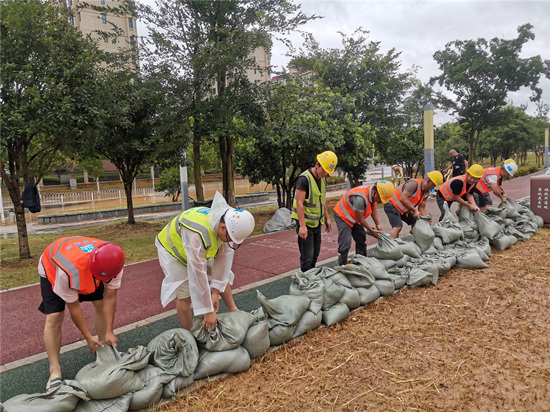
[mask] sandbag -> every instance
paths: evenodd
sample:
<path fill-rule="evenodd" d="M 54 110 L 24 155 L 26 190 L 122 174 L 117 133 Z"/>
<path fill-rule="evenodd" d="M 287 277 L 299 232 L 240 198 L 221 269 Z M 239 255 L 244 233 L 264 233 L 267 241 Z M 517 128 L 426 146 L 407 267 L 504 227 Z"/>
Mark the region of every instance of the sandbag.
<path fill-rule="evenodd" d="M 359 293 L 361 305 L 364 306 L 375 301 L 380 297 L 380 293 L 379 289 L 375 286 L 374 285 L 368 288 L 357 288 L 358 293 Z"/>
<path fill-rule="evenodd" d="M 268 333 L 269 338 L 270 342 L 270 346 L 277 346 L 290 341 L 294 333 L 296 326 L 294 325 L 287 326 L 281 325 L 275 325 L 270 327 Z"/>
<path fill-rule="evenodd" d="M 514 219 L 518 218 L 520 216 L 519 211 L 520 205 L 516 202 L 511 199 L 507 198 L 506 202 L 501 202 L 498 207 L 502 209 L 506 210 L 507 214 L 506 215 L 507 218 Z"/>
<path fill-rule="evenodd" d="M 395 266 L 397 266 L 399 268 L 403 267 L 406 265 L 410 258 L 410 256 L 406 255 L 403 256 L 403 257 L 395 261 Z"/>
<path fill-rule="evenodd" d="M 414 288 L 424 286 L 431 283 L 433 279 L 433 274 L 419 268 L 410 268 L 407 283 L 408 288 Z"/>
<path fill-rule="evenodd" d="M 375 281 L 374 286 L 378 288 L 379 291 L 381 296 L 392 296 L 395 291 L 395 285 L 392 279 L 391 280 L 391 275 L 388 274 L 390 277 L 389 281 L 384 279 Z"/>
<path fill-rule="evenodd" d="M 413 242 L 407 241 L 397 238 L 395 240 L 398 245 L 403 253 L 404 254 L 414 258 L 419 258 L 421 255 L 421 250 L 417 244 Z"/>
<path fill-rule="evenodd" d="M 316 313 L 310 312 L 312 311 L 307 310 L 296 324 L 295 329 L 291 338 L 295 338 L 317 328 L 321 325 L 322 321 L 322 310 Z"/>
<path fill-rule="evenodd" d="M 498 235 L 495 239 L 490 240 L 490 245 L 496 249 L 499 250 L 504 250 L 509 248 L 513 243 L 517 242 L 517 240 L 514 236 L 510 236 L 503 234 Z"/>
<path fill-rule="evenodd" d="M 81 400 L 87 401 L 91 399 L 87 395 L 86 389 L 78 382 L 71 380 L 64 380 L 61 386 L 49 392 L 36 394 L 22 394 L 11 398 L 4 402 L 3 407 L 6 412 L 72 412 Z"/>
<path fill-rule="evenodd" d="M 323 322 L 327 327 L 333 324 L 341 321 L 349 315 L 350 311 L 349 307 L 345 304 L 341 302 L 338 302 L 329 309 L 325 311 L 324 309 L 322 312 L 322 316 Z"/>
<path fill-rule="evenodd" d="M 360 301 L 360 297 L 356 289 L 352 287 L 353 288 L 345 288 L 345 292 L 340 301 L 341 302 L 347 305 L 350 310 L 354 309 L 360 306 L 361 305 Z"/>
<path fill-rule="evenodd" d="M 129 410 L 130 404 L 133 394 L 131 392 L 126 394 L 119 397 L 115 398 L 100 400 L 94 400 L 86 401 L 82 399 L 79 401 L 76 407 L 73 412 L 126 412 Z"/>
<path fill-rule="evenodd" d="M 291 284 L 289 288 L 289 294 L 293 296 L 304 296 L 311 300 L 308 309 L 309 310 L 316 313 L 322 309 L 324 297 L 324 283 L 322 279 L 316 276 L 308 275 L 300 271 L 291 276 Z"/>
<path fill-rule="evenodd" d="M 475 212 L 469 208 L 462 205 L 461 204 L 457 210 L 458 221 L 461 227 L 463 228 L 464 232 L 474 230 L 472 231 L 478 232 L 477 223 L 475 219 Z"/>
<path fill-rule="evenodd" d="M 336 266 L 335 269 L 344 274 L 348 280 L 352 287 L 362 287 L 367 288 L 373 285 L 374 281 L 376 280 L 373 275 L 368 272 L 364 266 L 357 264 L 351 263 L 346 265 L 340 266 Z"/>
<path fill-rule="evenodd" d="M 420 248 L 422 252 L 426 251 L 429 247 L 433 245 L 433 241 L 436 235 L 430 225 L 431 216 L 429 215 L 427 216 L 420 216 L 411 230 L 411 234 L 413 235 L 415 242 Z"/>
<path fill-rule="evenodd" d="M 433 226 L 433 230 L 436 237 L 440 239 L 445 244 L 451 243 L 455 241 L 460 239 L 463 235 L 463 231 L 462 227 L 454 217 L 450 211 L 446 202 L 443 207 L 446 207 L 444 217 L 441 221 L 437 223 Z"/>
<path fill-rule="evenodd" d="M 367 257 L 360 255 L 354 255 L 352 259 L 352 263 L 358 264 L 364 267 L 370 275 L 371 274 L 377 280 L 383 279 L 390 280 L 390 278 L 386 268 L 378 259 L 371 257 Z"/>
<path fill-rule="evenodd" d="M 97 360 L 89 364 L 80 369 L 75 378 L 87 392 L 90 399 L 106 399 L 118 397 L 128 392 L 140 390 L 145 386 L 145 381 L 135 372 L 144 368 L 149 362 L 152 352 L 142 346 L 131 348 L 125 353 L 121 354 L 112 346 L 105 344 L 103 348 L 97 346 L 96 350 Z"/>
<path fill-rule="evenodd" d="M 352 286 L 350 282 L 347 278 L 342 272 L 338 271 L 328 278 L 331 280 L 336 284 L 342 286 L 346 288 L 352 288 Z"/>
<path fill-rule="evenodd" d="M 151 340 L 147 346 L 147 349 L 152 352 L 150 363 L 168 372 L 184 377 L 192 375 L 198 363 L 198 347 L 195 338 L 191 332 L 182 328 L 166 330 Z"/>
<path fill-rule="evenodd" d="M 204 316 L 194 316 L 191 331 L 201 346 L 210 351 L 224 351 L 233 349 L 241 345 L 250 326 L 255 320 L 253 315 L 247 312 L 238 310 L 233 312 L 219 313 L 217 315 L 218 320 L 217 325 L 211 327 L 207 330 L 203 328 L 203 324 Z M 309 304 L 309 300 L 306 302 Z"/>
<path fill-rule="evenodd" d="M 264 233 L 272 233 L 290 229 L 294 228 L 296 225 L 296 221 L 291 218 L 291 212 L 289 209 L 282 207 L 277 210 L 268 222 L 264 225 L 263 230 Z"/>
<path fill-rule="evenodd" d="M 403 274 L 403 269 L 399 268 L 400 269 L 397 269 L 395 274 L 390 272 L 390 276 L 392 277 L 392 282 L 393 280 L 395 290 L 398 290 L 405 286 L 405 285 L 407 281 L 407 276 L 404 272 Z"/>
<path fill-rule="evenodd" d="M 389 270 L 397 266 L 397 262 L 395 260 L 387 259 L 379 259 L 379 262 L 383 264 L 387 271 L 389 272 Z"/>
<path fill-rule="evenodd" d="M 295 325 L 299 319 L 308 308 L 310 304 L 310 300 L 304 296 L 300 296 L 282 295 L 273 299 L 269 300 L 259 291 L 257 291 L 257 297 L 264 312 L 269 316 L 268 321 L 269 325 L 276 324 L 284 326 L 288 326 Z"/>
<path fill-rule="evenodd" d="M 269 350 L 270 344 L 269 333 L 268 335 L 269 329 L 266 316 L 265 319 L 257 321 L 251 325 L 242 343 L 242 345 L 248 352 L 251 358 L 254 359 L 262 356 Z"/>
<path fill-rule="evenodd" d="M 501 230 L 501 226 L 482 212 L 478 212 L 474 214 L 476 220 L 479 234 L 488 238 L 488 239 L 492 239 L 496 237 Z"/>
<path fill-rule="evenodd" d="M 457 256 L 456 266 L 460 268 L 473 269 L 481 269 L 489 267 L 481 258 L 479 254 L 475 251 L 471 251 L 466 253 L 462 255 Z"/>
<path fill-rule="evenodd" d="M 181 390 L 191 385 L 194 381 L 193 375 L 185 377 L 177 376 L 172 380 L 164 385 L 163 390 L 162 397 L 165 399 L 169 399 L 176 395 Z"/>
<path fill-rule="evenodd" d="M 433 243 L 433 247 L 437 250 L 439 251 L 444 249 L 444 245 L 442 240 L 436 236 L 434 239 Z"/>
<path fill-rule="evenodd" d="M 331 279 L 324 279 L 324 299 L 323 303 L 322 310 L 327 310 L 335 304 L 340 301 L 345 292 L 346 287 L 339 285 L 335 284 Z"/>
<path fill-rule="evenodd" d="M 369 254 L 374 257 L 378 259 L 382 259 L 397 260 L 403 257 L 403 253 L 401 249 L 395 240 L 390 234 L 386 233 L 379 233 L 377 246 L 370 251 Z"/>
<path fill-rule="evenodd" d="M 137 374 L 142 378 L 146 385 L 141 389 L 134 392 L 130 403 L 129 410 L 133 411 L 147 408 L 158 402 L 162 398 L 164 387 L 164 385 L 172 381 L 177 375 L 165 372 L 163 369 L 152 365 L 147 365 L 146 367 L 138 371 Z"/>
<path fill-rule="evenodd" d="M 216 352 L 211 352 L 201 348 L 199 351 L 199 361 L 194 374 L 194 379 L 196 380 L 214 376 L 221 373 L 236 373 L 244 371 L 250 367 L 251 360 L 247 350 L 241 346 L 231 350 Z"/>

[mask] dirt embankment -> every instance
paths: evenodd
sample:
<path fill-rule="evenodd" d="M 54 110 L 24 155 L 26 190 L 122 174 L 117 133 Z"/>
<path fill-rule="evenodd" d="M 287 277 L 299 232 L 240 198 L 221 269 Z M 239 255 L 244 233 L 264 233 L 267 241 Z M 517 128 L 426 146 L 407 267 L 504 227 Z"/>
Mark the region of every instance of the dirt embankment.
<path fill-rule="evenodd" d="M 490 268 L 482 270 L 454 269 L 441 277 L 438 285 L 419 289 L 403 289 L 392 297 L 354 312 L 344 321 L 330 328 L 322 328 L 288 344 L 257 361 L 245 372 L 207 385 L 170 404 L 156 409 L 160 411 L 330 411 L 550 411 L 550 229 L 543 229 L 540 234 L 505 251 L 495 252 L 489 262 Z"/>

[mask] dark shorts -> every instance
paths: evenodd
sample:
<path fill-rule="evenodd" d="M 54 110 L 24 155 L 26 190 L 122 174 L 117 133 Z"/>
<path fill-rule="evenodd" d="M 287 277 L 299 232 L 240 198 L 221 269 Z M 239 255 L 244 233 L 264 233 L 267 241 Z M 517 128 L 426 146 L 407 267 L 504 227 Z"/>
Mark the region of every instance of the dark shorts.
<path fill-rule="evenodd" d="M 401 214 L 397 208 L 391 203 L 389 202 L 384 205 L 384 210 L 388 218 L 390 224 L 392 228 L 399 227 L 404 227 L 402 222 L 406 222 L 409 226 L 413 226 L 416 222 L 416 218 L 414 218 L 413 213 L 409 212 L 405 214 Z"/>
<path fill-rule="evenodd" d="M 473 195 L 477 205 L 480 209 L 488 205 L 493 205 L 493 202 L 490 193 L 486 194 L 487 195 L 482 195 L 482 193 L 476 189 L 475 188 L 472 192 Z"/>
<path fill-rule="evenodd" d="M 61 312 L 65 311 L 65 302 L 63 299 L 53 292 L 52 286 L 48 278 L 40 277 L 40 282 L 42 298 L 43 300 L 38 309 L 40 311 L 45 314 L 49 314 Z M 102 281 L 100 284 L 96 290 L 96 291 L 90 294 L 78 294 L 79 302 L 103 300 L 105 286 Z"/>

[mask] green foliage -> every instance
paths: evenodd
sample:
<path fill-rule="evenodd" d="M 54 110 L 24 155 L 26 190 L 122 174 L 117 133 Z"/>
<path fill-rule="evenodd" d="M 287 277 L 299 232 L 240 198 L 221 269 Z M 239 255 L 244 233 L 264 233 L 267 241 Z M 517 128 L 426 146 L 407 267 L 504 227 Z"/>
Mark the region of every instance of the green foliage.
<path fill-rule="evenodd" d="M 533 27 L 529 24 L 518 27 L 518 37 L 510 40 L 494 38 L 489 41 L 482 38 L 475 40 L 458 40 L 448 43 L 443 50 L 435 53 L 434 58 L 443 74 L 432 78 L 430 82 L 444 87 L 454 95 L 450 98 L 440 95 L 440 103 L 458 117 L 459 124 L 468 124 L 469 132 L 468 142 L 471 162 L 474 157 L 482 130 L 497 121 L 496 112 L 506 105 L 508 93 L 516 91 L 523 87 L 529 87 L 533 92 L 530 100 L 539 101 L 542 91 L 537 85 L 541 75 L 550 75 L 550 60 L 543 61 L 539 55 L 527 58 L 521 57 L 523 45 L 534 38 Z"/>
<path fill-rule="evenodd" d="M 181 193 L 180 175 L 179 166 L 177 167 L 171 167 L 166 169 L 162 171 L 159 177 L 158 183 L 156 185 L 156 191 L 165 191 L 165 196 L 171 196 L 173 202 L 177 201 Z"/>
<path fill-rule="evenodd" d="M 95 179 L 99 178 L 103 172 L 103 165 L 101 160 L 97 157 L 90 157 L 83 159 L 78 162 L 78 168 L 87 172 L 89 176 Z"/>

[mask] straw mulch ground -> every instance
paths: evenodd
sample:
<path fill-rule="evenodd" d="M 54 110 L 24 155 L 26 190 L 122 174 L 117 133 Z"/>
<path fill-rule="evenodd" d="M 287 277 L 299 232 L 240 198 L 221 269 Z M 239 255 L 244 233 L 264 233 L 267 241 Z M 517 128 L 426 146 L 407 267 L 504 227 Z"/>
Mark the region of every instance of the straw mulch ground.
<path fill-rule="evenodd" d="M 344 321 L 332 327 L 318 329 L 253 363 L 250 369 L 240 374 L 210 383 L 157 410 L 168 411 L 447 411 L 550 411 L 550 229 L 543 229 L 540 234 L 505 251 L 495 252 L 489 262 L 490 268 L 482 270 L 453 269 L 441 278 L 437 286 L 415 289 L 403 289 L 392 297 L 356 311 Z"/>

